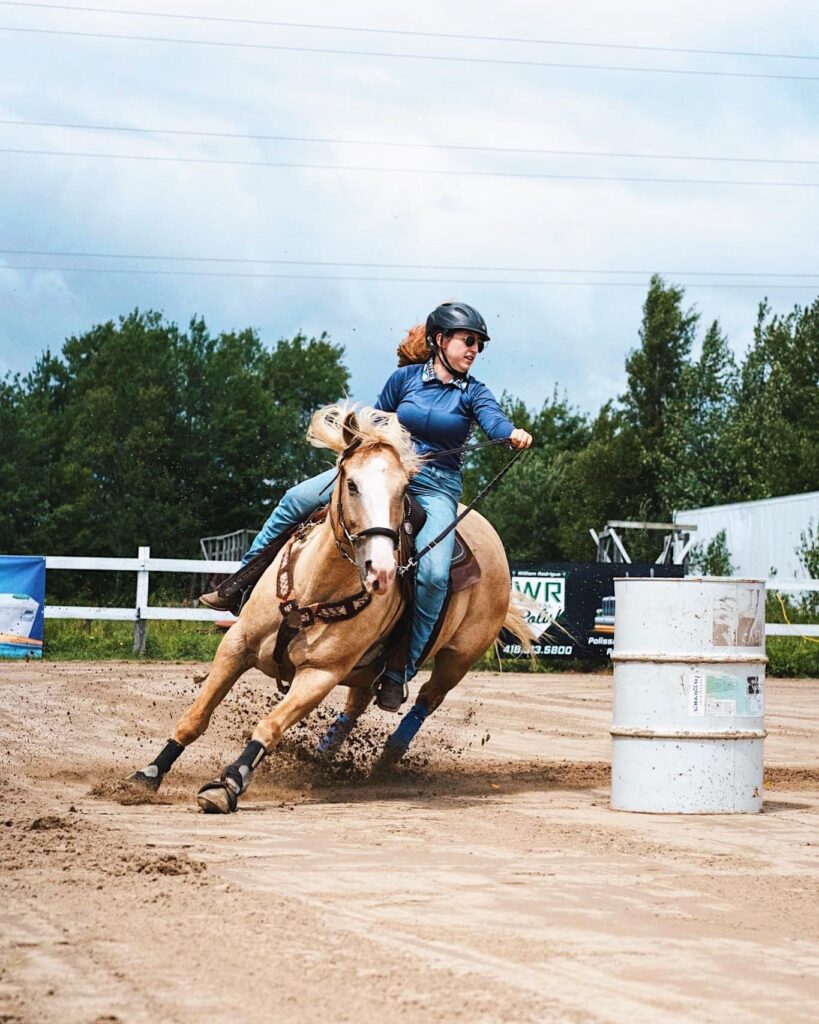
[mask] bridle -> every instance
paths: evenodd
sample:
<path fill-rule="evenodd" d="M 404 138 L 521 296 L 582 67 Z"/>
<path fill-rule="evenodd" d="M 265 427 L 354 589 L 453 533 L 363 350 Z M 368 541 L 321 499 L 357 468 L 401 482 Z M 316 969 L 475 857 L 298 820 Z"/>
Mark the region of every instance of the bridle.
<path fill-rule="evenodd" d="M 346 476 L 344 463 L 359 447 L 361 442 L 357 439 L 344 449 L 339 458 L 337 474 L 330 483 L 338 482 L 335 518 L 331 515 L 331 526 L 337 549 L 344 559 L 358 566 L 355 556 L 357 543 L 369 537 L 384 536 L 392 541 L 394 550 L 398 550 L 400 543 L 399 531 L 387 526 L 372 526 L 353 534 L 349 529 L 344 518 L 343 503 L 343 496 L 345 492 Z M 349 547 L 349 552 L 345 547 L 345 542 Z"/>
<path fill-rule="evenodd" d="M 356 438 L 339 456 L 337 472 L 327 486 L 338 483 L 338 495 L 335 504 L 331 500 L 328 518 L 337 549 L 343 558 L 355 566 L 361 578 L 361 590 L 341 599 L 301 604 L 295 593 L 294 575 L 291 561 L 295 542 L 303 537 L 315 523 L 302 524 L 302 529 L 294 534 L 283 550 L 278 569 L 276 588 L 281 616 L 281 622 L 277 631 L 273 658 L 277 683 L 282 692 L 289 690 L 289 680 L 285 680 L 283 669 L 289 645 L 301 631 L 318 623 L 336 623 L 353 619 L 371 604 L 372 596 L 364 581 L 361 569 L 356 559 L 356 544 L 362 539 L 372 536 L 385 536 L 391 539 L 395 548 L 399 547 L 399 532 L 389 527 L 373 526 L 352 534 L 344 519 L 343 500 L 346 479 L 344 463 L 361 444 Z M 394 618 L 401 614 L 401 602 L 397 602 Z"/>

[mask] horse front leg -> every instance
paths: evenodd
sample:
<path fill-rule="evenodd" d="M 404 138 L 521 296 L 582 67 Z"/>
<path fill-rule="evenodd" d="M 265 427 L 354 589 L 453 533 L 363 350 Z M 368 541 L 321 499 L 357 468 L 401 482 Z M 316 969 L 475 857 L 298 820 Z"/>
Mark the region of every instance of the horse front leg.
<path fill-rule="evenodd" d="M 313 668 L 305 668 L 298 671 L 287 695 L 268 716 L 260 721 L 254 730 L 251 740 L 239 758 L 224 769 L 220 778 L 202 787 L 197 796 L 197 801 L 201 809 L 207 813 L 230 813 L 237 810 L 238 798 L 248 788 L 255 770 L 263 759 L 277 746 L 286 730 L 310 713 L 331 691 L 340 682 L 336 673 Z"/>
<path fill-rule="evenodd" d="M 164 777 L 187 747 L 205 732 L 214 711 L 249 665 L 245 638 L 235 625 L 223 638 L 216 653 L 211 670 L 202 685 L 199 695 L 179 719 L 171 737 L 157 757 L 146 767 L 129 776 L 127 782 L 155 792 L 159 789 Z"/>

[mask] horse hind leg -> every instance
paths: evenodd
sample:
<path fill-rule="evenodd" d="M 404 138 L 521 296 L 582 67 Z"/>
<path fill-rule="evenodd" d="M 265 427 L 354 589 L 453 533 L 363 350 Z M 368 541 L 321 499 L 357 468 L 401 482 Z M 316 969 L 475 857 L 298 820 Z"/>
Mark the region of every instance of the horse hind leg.
<path fill-rule="evenodd" d="M 441 649 L 435 657 L 433 670 L 429 679 L 420 689 L 416 702 L 387 740 L 380 756 L 373 769 L 375 774 L 385 771 L 395 765 L 406 753 L 411 743 L 426 720 L 441 704 L 449 691 L 459 683 L 471 666 L 474 657 L 451 649 Z"/>
<path fill-rule="evenodd" d="M 317 746 L 317 752 L 320 757 L 328 759 L 337 753 L 346 741 L 361 716 L 372 700 L 372 682 L 368 685 L 350 686 L 344 709 L 337 716 L 329 726 Z M 374 682 L 376 673 L 372 673 Z"/>
<path fill-rule="evenodd" d="M 165 776 L 187 747 L 205 731 L 213 713 L 248 665 L 244 639 L 238 635 L 234 639 L 229 632 L 222 640 L 215 656 L 211 670 L 204 681 L 198 696 L 178 721 L 171 737 L 157 757 L 146 767 L 132 774 L 126 781 L 141 788 L 157 792 Z"/>

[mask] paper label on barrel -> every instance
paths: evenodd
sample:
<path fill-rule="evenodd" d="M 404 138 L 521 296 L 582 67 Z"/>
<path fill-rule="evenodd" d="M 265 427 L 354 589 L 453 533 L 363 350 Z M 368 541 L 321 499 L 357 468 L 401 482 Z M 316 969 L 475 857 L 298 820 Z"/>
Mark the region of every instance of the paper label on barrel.
<path fill-rule="evenodd" d="M 759 647 L 764 643 L 764 601 L 762 588 L 747 586 L 739 586 L 735 593 L 724 594 L 716 599 L 713 606 L 712 641 L 715 646 Z"/>
<path fill-rule="evenodd" d="M 688 703 L 688 712 L 690 716 L 704 716 L 705 712 L 705 692 L 706 678 L 704 673 L 698 672 L 693 672 L 689 678 L 687 687 Z"/>
<path fill-rule="evenodd" d="M 714 674 L 702 672 L 694 672 L 689 675 L 686 688 L 689 716 L 758 717 L 764 713 L 763 679 L 758 676 L 737 676 L 726 674 Z"/>
<path fill-rule="evenodd" d="M 737 696 L 742 680 L 738 677 L 723 674 L 717 675 L 707 674 L 706 679 L 706 714 L 717 716 L 734 716 L 737 712 Z"/>
<path fill-rule="evenodd" d="M 763 680 L 757 676 L 748 676 L 746 679 L 746 709 L 745 713 L 749 716 L 760 716 L 764 714 L 764 703 Z"/>

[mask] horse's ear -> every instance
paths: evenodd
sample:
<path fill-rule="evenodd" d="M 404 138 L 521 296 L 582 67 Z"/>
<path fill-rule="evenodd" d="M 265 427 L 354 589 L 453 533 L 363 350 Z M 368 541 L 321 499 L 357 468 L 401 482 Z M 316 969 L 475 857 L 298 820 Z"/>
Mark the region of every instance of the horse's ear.
<path fill-rule="evenodd" d="M 345 415 L 342 426 L 342 434 L 345 451 L 359 441 L 359 426 L 357 416 L 355 410 L 351 410 Z"/>

